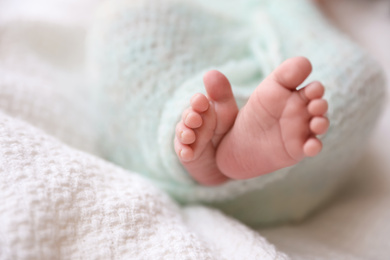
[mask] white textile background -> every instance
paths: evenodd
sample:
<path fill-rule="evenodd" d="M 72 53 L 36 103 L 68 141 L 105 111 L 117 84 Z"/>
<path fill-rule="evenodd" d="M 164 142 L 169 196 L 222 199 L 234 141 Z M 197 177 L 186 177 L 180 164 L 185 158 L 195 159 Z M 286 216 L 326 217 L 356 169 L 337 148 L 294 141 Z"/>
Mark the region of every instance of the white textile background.
<path fill-rule="evenodd" d="M 0 114 L 0 137 L 4 139 L 4 134 L 21 137 L 31 134 L 47 141 L 47 147 L 37 145 L 39 154 L 46 154 L 50 158 L 64 154 L 64 166 L 83 157 L 82 166 L 93 165 L 94 172 L 90 173 L 91 183 L 80 177 L 80 185 L 85 182 L 86 188 L 105 186 L 105 193 L 96 190 L 102 201 L 90 199 L 94 210 L 90 212 L 80 204 L 75 203 L 69 216 L 76 212 L 77 206 L 102 222 L 93 222 L 96 229 L 87 234 L 73 230 L 62 230 L 53 219 L 41 222 L 42 226 L 29 225 L 30 218 L 19 213 L 15 218 L 25 221 L 18 228 L 38 228 L 34 230 L 19 230 L 20 234 L 28 234 L 32 237 L 17 237 L 18 233 L 2 233 L 13 220 L 5 213 L 0 220 L 0 258 L 7 259 L 11 256 L 16 259 L 93 258 L 129 258 L 132 250 L 136 250 L 140 259 L 152 259 L 157 256 L 174 256 L 178 259 L 199 259 L 200 255 L 208 259 L 277 259 L 286 259 L 284 254 L 277 252 L 270 243 L 293 259 L 390 259 L 390 136 L 390 101 L 388 101 L 382 119 L 377 127 L 370 144 L 365 156 L 356 168 L 356 173 L 343 192 L 326 207 L 301 223 L 252 231 L 216 211 L 201 207 L 189 207 L 180 209 L 172 202 L 139 179 L 105 163 L 67 148 L 46 137 L 20 122 Z M 80 86 L 80 76 L 83 72 L 84 33 L 92 15 L 91 9 L 100 0 L 62 0 L 50 1 L 0 0 L 0 78 L 6 83 L 0 96 L 0 104 L 6 107 L 8 102 L 23 103 L 34 98 L 35 102 L 31 107 L 45 107 L 45 97 L 24 86 L 30 84 L 39 86 L 50 98 L 58 96 L 69 103 L 69 111 L 56 110 L 56 105 L 45 112 L 45 116 L 35 114 L 26 107 L 10 107 L 7 112 L 11 116 L 16 116 L 78 148 L 88 151 L 94 151 L 94 136 L 90 135 L 91 129 L 76 129 L 64 123 L 54 126 L 56 116 L 72 117 L 74 127 L 84 117 L 80 111 L 88 112 L 71 97 L 57 89 L 49 89 L 49 83 L 67 84 L 74 87 Z M 324 10 L 334 22 L 369 50 L 383 65 L 390 80 L 390 1 L 326 0 L 322 4 Z M 114 242 L 124 247 L 110 249 L 105 242 L 124 232 L 124 227 L 139 232 L 151 232 L 154 236 L 142 236 Z M 134 216 L 127 212 L 126 203 L 136 204 L 133 208 L 144 209 L 142 202 L 157 215 L 144 215 L 140 225 L 133 227 Z M 156 204 L 141 200 L 138 204 L 127 200 L 125 196 L 132 196 L 138 188 L 140 195 L 147 191 L 146 197 L 156 198 Z M 178 240 L 175 248 L 158 248 L 159 244 L 165 243 L 169 236 L 164 233 L 169 228 Z M 39 231 L 50 231 L 50 225 L 64 236 L 46 243 L 47 235 Z M 113 214 L 119 204 L 124 211 L 118 218 L 96 215 L 100 211 Z M 90 227 L 91 221 L 84 218 L 82 222 L 75 219 L 80 228 Z M 21 244 L 24 251 L 11 252 L 12 247 L 5 247 L 5 242 L 15 246 Z M 25 34 L 33 26 L 46 29 L 35 31 L 33 35 Z M 33 209 L 36 201 L 29 203 L 25 197 L 23 203 Z M 131 181 L 133 190 L 129 190 L 124 181 Z M 118 177 L 107 177 L 107 171 L 116 173 Z M 12 155 L 12 147 L 1 146 Z M 27 90 L 31 92 L 15 95 L 16 91 Z M 44 23 L 54 24 L 52 28 L 39 25 Z M 37 54 L 45 61 L 37 63 Z M 52 179 L 47 185 L 58 185 Z M 119 192 L 113 191 L 114 187 L 123 190 Z M 25 144 L 26 140 L 22 138 L 19 144 Z M 25 38 L 24 42 L 11 42 Z M 118 204 L 114 205 L 111 199 L 115 199 Z M 105 231 L 99 234 L 99 227 Z M 182 235 L 184 239 L 178 239 L 178 235 Z M 21 100 L 12 100 L 15 96 Z M 79 99 L 84 98 L 81 92 Z"/>

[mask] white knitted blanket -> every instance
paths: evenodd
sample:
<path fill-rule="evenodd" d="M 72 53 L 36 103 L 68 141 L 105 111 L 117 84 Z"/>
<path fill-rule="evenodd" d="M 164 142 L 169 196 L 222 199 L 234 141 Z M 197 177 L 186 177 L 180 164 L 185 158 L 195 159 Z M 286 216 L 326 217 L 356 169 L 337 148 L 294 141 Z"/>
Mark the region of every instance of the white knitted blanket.
<path fill-rule="evenodd" d="M 84 90 L 84 38 L 86 29 L 89 25 L 91 10 L 98 4 L 98 0 L 82 1 L 43 0 L 31 1 L 0 1 L 0 259 L 290 259 L 287 255 L 279 251 L 258 233 L 215 210 L 202 206 L 181 207 L 162 191 L 136 173 L 124 170 L 99 158 L 98 136 L 93 122 L 85 122 L 89 117 L 92 121 L 94 112 L 85 104 L 86 94 Z M 300 254 L 301 259 L 314 253 L 309 250 Z M 293 239 L 295 234 L 282 235 Z M 74 95 L 75 91 L 79 92 L 79 96 Z M 346 256 L 348 251 L 339 255 Z M 306 246 L 310 249 L 310 240 Z"/>
<path fill-rule="evenodd" d="M 90 116 L 83 92 L 83 41 L 89 17 L 85 15 L 98 3 L 70 1 L 19 1 L 2 1 L 0 5 L 0 229 L 0 259 L 206 259 L 288 259 L 261 236 L 233 219 L 229 218 L 214 210 L 200 206 L 181 208 L 164 193 L 135 173 L 126 171 L 98 158 L 97 137 L 91 123 L 85 121 Z M 79 90 L 79 96 L 74 95 L 75 88 Z"/>

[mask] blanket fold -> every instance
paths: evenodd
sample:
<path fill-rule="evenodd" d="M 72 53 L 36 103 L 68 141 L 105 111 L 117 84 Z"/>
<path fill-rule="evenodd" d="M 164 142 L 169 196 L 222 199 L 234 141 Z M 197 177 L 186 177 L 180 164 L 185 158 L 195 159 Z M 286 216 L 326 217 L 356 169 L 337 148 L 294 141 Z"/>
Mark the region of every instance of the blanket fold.
<path fill-rule="evenodd" d="M 155 140 L 148 140 L 148 148 L 138 149 L 136 153 L 152 151 L 154 158 L 147 167 L 153 170 L 154 177 L 139 171 L 146 165 L 137 157 L 126 157 L 126 146 L 116 146 L 115 136 L 103 135 L 113 122 L 99 120 L 109 115 L 91 106 L 91 90 L 84 77 L 86 69 L 86 39 L 92 25 L 101 29 L 99 22 L 92 19 L 92 12 L 101 4 L 101 0 L 41 0 L 33 1 L 20 0 L 16 1 L 0 1 L 0 259 L 281 259 L 359 259 L 362 254 L 371 259 L 383 259 L 380 250 L 387 249 L 388 189 L 383 185 L 381 194 L 376 193 L 378 185 L 372 185 L 372 198 L 351 204 L 348 200 L 326 214 L 317 223 L 313 220 L 301 225 L 266 229 L 256 232 L 218 210 L 196 205 L 181 206 L 172 197 L 183 202 L 199 202 L 210 203 L 249 223 L 269 223 L 275 220 L 299 219 L 318 204 L 318 198 L 327 198 L 334 192 L 331 188 L 318 197 L 292 196 L 286 194 L 308 186 L 321 191 L 322 184 L 337 185 L 319 174 L 317 164 L 303 163 L 314 175 L 288 189 L 277 181 L 294 182 L 301 177 L 298 170 L 281 173 L 270 186 L 264 181 L 231 183 L 219 189 L 208 190 L 198 186 L 170 162 L 176 160 L 172 153 L 164 153 L 173 129 L 161 123 L 161 114 L 174 122 L 181 106 L 186 106 L 177 98 L 181 90 L 199 90 L 201 75 L 204 70 L 216 66 L 228 74 L 234 86 L 239 102 L 243 103 L 253 87 L 266 71 L 278 55 L 270 57 L 255 51 L 256 44 L 268 44 L 263 40 L 255 39 L 243 47 L 238 42 L 237 59 L 233 61 L 219 60 L 215 65 L 206 60 L 187 71 L 185 76 L 176 78 L 174 73 L 169 74 L 153 88 L 160 90 L 169 82 L 180 81 L 177 93 L 164 93 L 171 99 L 156 115 L 157 132 L 148 132 Z M 354 89 L 343 88 L 328 78 L 328 87 L 338 89 L 327 94 L 334 102 L 330 113 L 343 135 L 353 141 L 368 134 L 377 117 L 383 94 L 381 75 L 375 64 L 369 62 L 358 70 L 342 69 L 343 57 L 332 56 L 338 69 L 337 80 L 346 81 Z M 198 0 L 194 10 L 185 5 L 193 1 L 179 1 L 186 12 L 176 15 L 194 19 L 199 15 L 218 27 L 226 22 L 229 28 L 238 28 L 250 20 L 240 21 L 232 14 L 218 12 L 218 0 L 205 11 L 204 7 L 209 1 Z M 126 169 L 105 160 L 115 158 L 120 162 L 126 158 L 134 159 L 140 168 Z M 357 47 L 346 51 L 360 50 L 350 66 L 366 62 L 366 54 Z M 352 131 L 349 126 L 364 118 L 368 120 Z M 243 210 L 256 203 L 262 205 L 249 214 Z M 326 158 L 338 159 L 353 153 L 340 153 Z M 335 144 L 338 140 L 336 135 L 327 137 L 327 142 Z M 348 111 L 343 109 L 359 102 L 364 105 L 364 109 L 354 106 Z M 163 180 L 167 173 L 175 179 L 175 184 Z M 151 97 L 145 104 L 146 108 L 159 99 Z M 240 57 L 248 50 L 257 58 Z M 357 215 L 363 216 L 363 221 L 348 221 Z M 333 173 L 333 168 L 326 164 L 319 167 Z M 226 57 L 232 54 L 229 48 L 220 51 Z M 188 57 L 180 57 L 182 64 L 190 64 Z M 238 14 L 254 7 L 247 6 L 243 9 L 236 9 Z M 189 23 L 191 28 L 201 34 L 195 23 Z M 248 39 L 247 31 L 243 31 L 239 39 Z M 109 28 L 121 32 L 126 32 L 121 26 Z M 124 83 L 133 85 L 140 82 L 133 79 Z M 129 118 L 117 114 L 120 123 Z M 140 74 L 145 82 L 151 82 L 150 77 Z M 143 7 L 134 5 L 123 13 Z M 119 99 L 124 91 L 108 98 Z M 280 246 L 289 256 L 280 251 L 273 244 Z M 236 2 L 230 1 L 225 6 L 235 6 Z M 166 59 L 171 57 L 166 53 L 159 58 Z M 344 113 L 352 118 L 345 122 Z M 108 56 L 114 63 L 118 57 Z M 132 47 L 143 49 L 136 42 Z M 362 152 L 354 147 L 349 147 L 357 153 Z M 230 37 L 229 30 L 225 28 L 226 37 Z M 335 240 L 334 234 L 344 234 Z M 336 47 L 343 47 L 344 39 Z M 344 169 L 339 165 L 333 165 L 339 170 Z M 272 35 L 272 41 L 281 36 Z M 113 0 L 111 8 L 119 2 Z M 247 188 L 254 193 L 244 193 Z M 378 183 L 385 183 L 379 176 Z M 124 66 L 128 60 L 120 60 Z M 144 25 L 145 32 L 151 28 Z M 140 94 L 148 95 L 146 89 Z M 110 78 L 117 79 L 119 73 Z M 324 74 L 335 72 L 331 69 Z M 173 9 L 163 9 L 169 13 Z M 167 46 L 174 43 L 166 41 Z"/>
<path fill-rule="evenodd" d="M 288 259 L 285 255 L 279 252 L 264 239 L 238 222 L 206 208 L 187 209 L 183 212 L 168 196 L 135 173 L 125 171 L 107 162 L 69 147 L 39 130 L 19 120 L 9 117 L 0 111 L 0 259 L 231 259 L 240 259 L 246 254 L 258 259 Z M 237 241 L 240 236 L 244 239 L 236 245 L 242 250 L 230 251 L 230 243 L 221 244 L 217 242 L 221 237 L 231 242 Z M 209 232 L 213 227 L 215 221 L 225 224 L 219 228 L 219 233 Z"/>
<path fill-rule="evenodd" d="M 362 155 L 364 146 L 382 108 L 385 84 L 381 69 L 367 53 L 331 25 L 309 0 L 288 1 L 274 0 L 231 2 L 227 5 L 221 0 L 208 4 L 201 0 L 175 1 L 139 0 L 135 1 L 119 0 L 106 2 L 100 7 L 88 40 L 89 60 L 93 81 L 92 95 L 96 97 L 96 108 L 99 112 L 103 157 L 125 168 L 134 170 L 142 174 L 181 203 L 205 203 L 216 207 L 250 225 L 261 225 L 300 220 L 328 201 L 347 179 L 349 170 Z M 317 157 L 306 159 L 291 167 L 248 180 L 234 180 L 220 186 L 211 188 L 197 184 L 182 167 L 173 149 L 175 127 L 193 94 L 204 91 L 202 76 L 207 70 L 217 69 L 223 72 L 231 82 L 238 104 L 243 105 L 257 85 L 284 59 L 299 55 L 308 57 L 313 66 L 313 72 L 303 85 L 314 80 L 319 80 L 326 87 L 325 96 L 329 103 L 329 118 L 331 125 L 326 135 L 321 138 L 325 148 Z"/>

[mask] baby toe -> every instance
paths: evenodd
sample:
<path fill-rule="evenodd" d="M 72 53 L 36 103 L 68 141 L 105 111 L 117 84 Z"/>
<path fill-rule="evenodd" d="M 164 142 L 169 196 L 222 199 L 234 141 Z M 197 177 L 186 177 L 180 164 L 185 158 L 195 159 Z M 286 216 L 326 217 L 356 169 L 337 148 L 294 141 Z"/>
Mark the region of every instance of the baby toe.
<path fill-rule="evenodd" d="M 196 138 L 195 132 L 191 129 L 184 125 L 184 124 L 181 120 L 181 122 L 177 124 L 176 129 L 176 136 L 179 141 L 184 144 L 191 144 L 195 142 Z"/>
<path fill-rule="evenodd" d="M 183 114 L 183 121 L 186 126 L 190 128 L 199 128 L 201 125 L 202 127 L 203 120 L 200 114 L 196 112 L 191 109 L 190 110 L 188 113 Z"/>
<path fill-rule="evenodd" d="M 196 94 L 191 98 L 190 103 L 193 110 L 200 113 L 207 111 L 207 110 L 209 107 L 209 101 L 207 97 L 203 94 L 200 93 Z"/>
<path fill-rule="evenodd" d="M 310 124 L 310 131 L 316 135 L 321 135 L 326 133 L 329 127 L 329 120 L 325 117 L 315 117 L 311 119 Z"/>
<path fill-rule="evenodd" d="M 180 160 L 186 162 L 190 161 L 194 158 L 194 154 L 193 149 L 189 146 L 185 144 L 180 143 L 180 142 L 176 137 L 174 143 L 175 151 Z"/>
<path fill-rule="evenodd" d="M 328 108 L 328 104 L 326 100 L 322 99 L 313 99 L 308 105 L 308 112 L 313 116 L 321 116 L 325 114 L 327 112 Z"/>
<path fill-rule="evenodd" d="M 303 149 L 305 156 L 312 157 L 313 157 L 319 154 L 322 148 L 322 143 L 319 139 L 312 137 L 313 138 L 309 138 L 305 143 Z"/>
<path fill-rule="evenodd" d="M 312 70 L 312 66 L 310 62 L 307 58 L 303 57 L 295 57 L 289 59 L 285 61 L 272 72 L 264 81 L 267 82 L 277 82 L 281 86 L 291 90 L 294 90 L 308 77 Z"/>
<path fill-rule="evenodd" d="M 309 84 L 303 89 L 302 90 L 306 99 L 310 100 L 322 98 L 321 97 L 324 95 L 325 89 L 321 83 L 317 81 L 315 81 Z"/>

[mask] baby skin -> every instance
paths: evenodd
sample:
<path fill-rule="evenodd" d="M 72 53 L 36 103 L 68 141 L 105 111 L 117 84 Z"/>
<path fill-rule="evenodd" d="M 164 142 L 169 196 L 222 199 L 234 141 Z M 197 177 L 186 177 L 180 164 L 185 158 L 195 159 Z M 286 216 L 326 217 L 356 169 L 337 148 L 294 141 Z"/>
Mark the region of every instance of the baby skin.
<path fill-rule="evenodd" d="M 299 90 L 295 90 L 310 75 L 312 68 L 310 63 L 305 57 L 295 57 L 285 61 L 277 68 L 256 88 L 243 108 L 238 110 L 230 84 L 225 76 L 217 71 L 210 71 L 205 74 L 204 81 L 207 96 L 197 93 L 191 99 L 189 108 L 182 113 L 182 120 L 176 125 L 176 134 L 174 142 L 175 151 L 181 163 L 195 180 L 201 184 L 209 186 L 218 185 L 223 183 L 230 179 L 247 179 L 259 176 L 300 162 L 303 158 L 316 156 L 322 150 L 322 143 L 316 136 L 325 134 L 329 126 L 329 122 L 325 115 L 328 108 L 327 102 L 323 99 L 324 89 L 321 83 L 315 81 Z"/>

